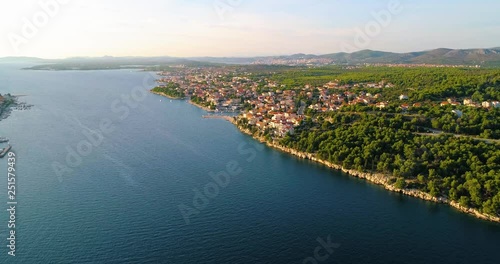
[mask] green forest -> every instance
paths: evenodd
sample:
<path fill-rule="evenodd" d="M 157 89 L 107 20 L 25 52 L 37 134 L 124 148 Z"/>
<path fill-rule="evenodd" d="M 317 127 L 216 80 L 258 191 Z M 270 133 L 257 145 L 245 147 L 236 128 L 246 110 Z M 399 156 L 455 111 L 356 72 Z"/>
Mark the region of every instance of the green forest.
<path fill-rule="evenodd" d="M 301 151 L 313 154 L 322 159 L 349 169 L 388 175 L 396 187 L 421 190 L 435 197 L 445 197 L 464 206 L 475 208 L 487 214 L 500 216 L 500 146 L 498 140 L 500 136 L 500 109 L 464 106 L 440 105 L 441 101 L 461 101 L 468 98 L 480 103 L 484 101 L 500 101 L 500 69 L 452 68 L 355 67 L 347 69 L 339 66 L 316 68 L 301 68 L 287 69 L 269 74 L 269 78 L 280 84 L 284 84 L 286 89 L 304 90 L 305 85 L 320 87 L 333 80 L 341 84 L 358 84 L 383 81 L 395 85 L 390 88 L 367 88 L 362 85 L 350 88 L 349 92 L 380 94 L 376 102 L 391 102 L 385 109 L 378 109 L 373 105 L 345 105 L 338 111 L 318 113 L 310 109 L 306 110 L 306 118 L 292 133 L 279 140 L 282 145 Z M 312 98 L 297 96 L 296 101 L 309 105 L 319 102 L 317 96 L 318 90 L 314 89 Z M 403 101 L 409 105 L 420 104 L 403 112 L 399 106 L 403 103 L 398 97 L 402 94 L 408 95 L 408 100 Z M 329 94 L 344 93 L 345 89 L 329 89 Z M 267 131 L 260 131 L 260 135 L 272 140 Z M 444 134 L 431 134 L 431 129 L 438 130 Z M 256 128 L 250 126 L 251 131 L 258 132 Z"/>
<path fill-rule="evenodd" d="M 152 89 L 152 91 L 158 93 L 162 93 L 168 96 L 173 98 L 177 98 L 181 99 L 185 97 L 185 96 L 184 92 L 180 89 L 180 85 L 176 83 L 171 82 L 163 86 L 159 86 Z"/>
<path fill-rule="evenodd" d="M 389 99 L 394 99 L 402 93 L 408 93 L 411 101 L 439 100 L 448 97 L 474 97 L 473 99 L 478 101 L 487 100 L 500 100 L 500 69 L 452 68 L 435 68 L 417 67 L 413 68 L 393 67 L 368 67 L 344 68 L 340 66 L 327 66 L 329 67 L 311 68 L 299 68 L 284 70 L 270 75 L 270 78 L 282 84 L 286 85 L 289 89 L 300 88 L 307 84 L 315 86 L 321 86 L 333 80 L 339 80 L 339 84 L 348 84 L 387 81 L 394 84 L 395 88 L 388 90 L 384 90 L 384 95 Z M 376 92 L 380 89 L 372 89 L 362 88 L 360 89 L 369 92 Z"/>
<path fill-rule="evenodd" d="M 475 208 L 492 215 L 500 215 L 500 146 L 496 144 L 491 144 L 465 137 L 455 137 L 450 135 L 432 136 L 422 136 L 415 133 L 417 129 L 414 122 L 405 120 L 402 115 L 391 116 L 383 114 L 352 114 L 336 112 L 327 116 L 320 115 L 314 123 L 310 117 L 295 131 L 294 135 L 289 135 L 282 139 L 281 143 L 285 146 L 309 153 L 314 153 L 320 158 L 336 164 L 342 165 L 346 168 L 362 171 L 383 173 L 393 177 L 394 184 L 399 188 L 412 188 L 424 191 L 436 197 L 442 196 L 458 202 L 462 205 Z"/>
<path fill-rule="evenodd" d="M 461 104 L 457 106 L 440 106 L 441 101 L 451 100 L 461 102 L 465 99 L 470 99 L 480 105 L 482 101 L 500 101 L 500 69 L 452 68 L 437 68 L 365 67 L 350 69 L 343 69 L 337 66 L 312 69 L 295 69 L 273 74 L 273 78 L 281 83 L 288 84 L 287 87 L 302 87 L 307 84 L 321 85 L 336 79 L 340 84 L 355 84 L 384 81 L 393 84 L 392 88 L 378 88 L 354 87 L 348 90 L 358 94 L 362 92 L 381 95 L 376 102 L 389 102 L 389 106 L 382 110 L 378 109 L 374 106 L 360 105 L 343 107 L 340 111 L 349 112 L 374 112 L 401 113 L 401 102 L 398 97 L 402 94 L 408 95 L 409 99 L 404 102 L 410 106 L 419 102 L 419 107 L 410 107 L 404 116 L 415 118 L 418 126 L 440 130 L 444 132 L 467 135 L 491 139 L 500 139 L 500 108 L 492 108 L 471 107 Z M 318 101 L 307 99 L 306 104 L 313 104 Z M 335 89 L 330 93 L 342 93 L 342 89 Z M 457 114 L 454 110 L 459 110 L 461 114 Z"/>

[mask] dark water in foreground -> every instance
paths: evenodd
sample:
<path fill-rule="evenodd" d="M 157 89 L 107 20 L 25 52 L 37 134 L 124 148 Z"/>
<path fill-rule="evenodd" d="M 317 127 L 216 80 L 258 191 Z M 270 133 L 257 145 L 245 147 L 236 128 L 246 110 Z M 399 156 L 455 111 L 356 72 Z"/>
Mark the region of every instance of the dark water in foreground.
<path fill-rule="evenodd" d="M 500 225 L 475 219 L 446 206 L 434 204 L 388 192 L 382 188 L 259 145 L 251 138 L 242 134 L 231 124 L 223 120 L 203 119 L 204 111 L 181 101 L 175 101 L 149 94 L 142 100 L 131 101 L 129 106 L 121 97 L 133 94 L 135 86 L 150 87 L 141 85 L 147 73 L 128 71 L 84 71 L 64 72 L 20 71 L 21 65 L 0 65 L 0 93 L 27 94 L 21 99 L 36 106 L 30 111 L 12 113 L 11 117 L 0 122 L 0 135 L 9 137 L 17 154 L 17 172 L 16 257 L 7 256 L 7 200 L 6 159 L 0 160 L 0 195 L 1 206 L 0 221 L 0 263 L 302 263 L 308 257 L 313 257 L 320 238 L 340 245 L 331 253 L 321 250 L 320 255 L 329 255 L 322 263 L 498 263 L 500 256 Z M 112 123 L 115 130 L 106 134 L 102 143 L 85 150 L 85 130 L 98 130 L 103 119 Z M 65 160 L 69 148 L 74 150 L 79 146 L 89 154 L 81 159 L 81 163 L 58 177 L 51 166 L 55 163 L 70 167 Z M 235 173 L 216 193 L 210 173 L 223 171 Z M 205 206 L 196 212 L 193 205 L 194 189 L 202 191 L 207 185 L 212 197 L 198 202 Z M 180 203 L 193 208 L 187 225 L 179 209 Z M 142 93 L 135 91 L 136 99 Z"/>

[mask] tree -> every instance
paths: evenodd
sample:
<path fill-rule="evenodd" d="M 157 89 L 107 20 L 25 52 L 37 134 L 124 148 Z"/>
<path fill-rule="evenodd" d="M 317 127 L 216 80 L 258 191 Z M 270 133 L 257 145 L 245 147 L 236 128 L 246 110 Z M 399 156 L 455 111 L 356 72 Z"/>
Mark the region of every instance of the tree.
<path fill-rule="evenodd" d="M 464 207 L 470 207 L 470 198 L 466 196 L 461 196 L 459 200 L 459 204 Z"/>
<path fill-rule="evenodd" d="M 404 178 L 400 177 L 396 180 L 394 187 L 395 185 L 395 188 L 400 189 L 404 189 L 406 186 L 406 182 Z"/>
<path fill-rule="evenodd" d="M 429 194 L 434 197 L 438 197 L 440 193 L 439 188 L 439 186 L 435 180 L 430 180 L 427 185 L 427 189 L 429 190 Z"/>
<path fill-rule="evenodd" d="M 484 101 L 484 98 L 482 93 L 478 91 L 476 91 L 471 97 L 471 99 L 477 102 L 481 102 Z"/>
<path fill-rule="evenodd" d="M 475 206 L 479 206 L 482 204 L 482 200 L 481 185 L 477 179 L 470 179 L 472 180 L 468 180 L 464 185 L 464 186 L 468 191 L 470 195 L 471 200 L 474 204 Z"/>

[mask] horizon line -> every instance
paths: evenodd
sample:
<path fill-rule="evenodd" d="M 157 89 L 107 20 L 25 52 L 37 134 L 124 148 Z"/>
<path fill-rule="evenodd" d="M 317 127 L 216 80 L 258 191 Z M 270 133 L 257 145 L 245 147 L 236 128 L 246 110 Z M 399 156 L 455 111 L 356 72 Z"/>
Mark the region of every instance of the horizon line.
<path fill-rule="evenodd" d="M 123 56 L 104 55 L 98 56 L 76 56 L 60 58 L 46 58 L 35 56 L 10 56 L 0 57 L 0 59 L 32 59 L 53 60 L 57 60 L 76 59 L 80 58 L 84 59 L 101 58 L 107 58 L 105 57 L 114 58 L 163 58 L 167 57 L 177 59 L 207 58 L 225 58 L 246 59 L 262 57 L 277 57 L 299 55 L 304 55 L 321 56 L 333 54 L 351 54 L 364 51 L 370 51 L 391 53 L 398 54 L 412 53 L 419 52 L 425 52 L 444 49 L 451 50 L 469 50 L 492 49 L 500 49 L 500 46 L 496 47 L 482 48 L 448 48 L 442 47 L 424 50 L 403 52 L 397 52 L 384 50 L 362 49 L 356 51 L 350 52 L 337 52 L 317 54 L 309 53 L 302 53 L 300 52 L 291 54 L 271 55 L 240 56 L 172 56 L 168 55 L 146 56 L 137 55 Z"/>

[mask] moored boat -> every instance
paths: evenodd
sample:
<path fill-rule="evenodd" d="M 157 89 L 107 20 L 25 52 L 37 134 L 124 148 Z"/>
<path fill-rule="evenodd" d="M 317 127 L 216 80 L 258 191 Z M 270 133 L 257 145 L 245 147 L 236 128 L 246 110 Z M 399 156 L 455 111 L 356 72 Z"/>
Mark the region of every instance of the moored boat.
<path fill-rule="evenodd" d="M 7 147 L 2 149 L 0 153 L 0 158 L 2 158 L 9 152 L 12 147 L 13 146 L 9 145 Z"/>

